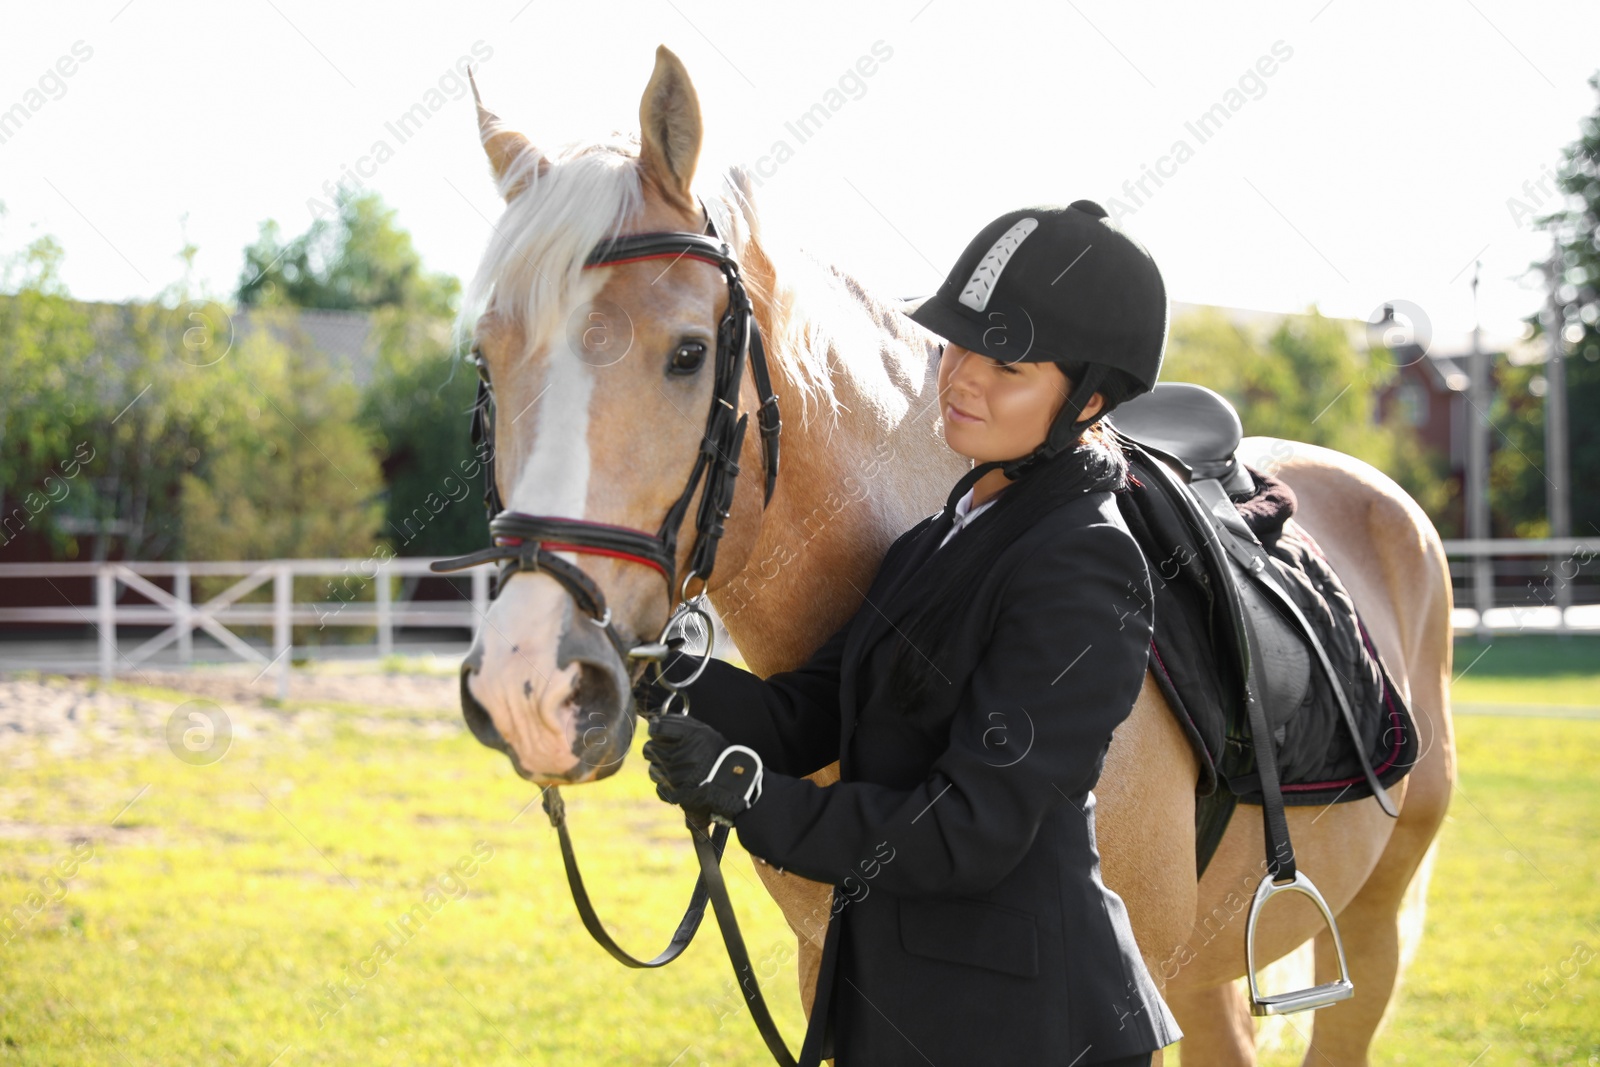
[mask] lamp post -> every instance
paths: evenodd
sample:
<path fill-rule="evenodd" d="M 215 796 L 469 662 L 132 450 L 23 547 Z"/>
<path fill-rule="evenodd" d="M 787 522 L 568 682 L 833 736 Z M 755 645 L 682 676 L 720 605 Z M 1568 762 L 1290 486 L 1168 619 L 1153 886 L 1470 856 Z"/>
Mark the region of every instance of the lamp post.
<path fill-rule="evenodd" d="M 1571 534 L 1565 357 L 1563 332 L 1565 328 L 1563 309 L 1559 299 L 1559 290 L 1563 274 L 1563 256 L 1559 236 L 1553 236 L 1554 245 L 1549 266 L 1549 288 L 1545 325 L 1548 354 L 1545 375 L 1547 385 L 1545 397 L 1545 473 L 1547 484 L 1547 512 L 1550 538 L 1566 539 Z M 1564 639 L 1567 635 L 1567 610 L 1571 600 L 1570 582 L 1563 574 L 1564 569 L 1558 563 L 1554 577 L 1555 604 L 1559 613 L 1558 627 Z"/>
<path fill-rule="evenodd" d="M 1488 420 L 1490 363 L 1482 345 L 1481 326 L 1477 312 L 1477 298 L 1480 264 L 1475 264 L 1472 285 L 1475 316 L 1469 365 L 1467 462 L 1466 466 L 1465 513 L 1468 539 L 1477 542 L 1488 541 L 1490 518 L 1487 479 L 1489 456 Z M 1485 615 L 1494 605 L 1494 570 L 1490 554 L 1474 552 L 1473 557 L 1473 596 L 1477 618 L 1476 635 L 1481 642 L 1491 638 Z"/>

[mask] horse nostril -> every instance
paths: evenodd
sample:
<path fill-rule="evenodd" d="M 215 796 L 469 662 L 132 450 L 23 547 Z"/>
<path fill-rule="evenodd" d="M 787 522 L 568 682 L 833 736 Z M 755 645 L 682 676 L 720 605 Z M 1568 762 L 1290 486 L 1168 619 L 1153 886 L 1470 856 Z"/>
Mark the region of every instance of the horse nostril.
<path fill-rule="evenodd" d="M 579 708 L 581 717 L 587 721 L 597 718 L 616 719 L 620 695 L 610 672 L 603 667 L 586 662 L 581 662 L 578 676 L 574 681 L 569 699 Z"/>
<path fill-rule="evenodd" d="M 577 710 L 578 735 L 574 740 L 573 751 L 584 764 L 597 770 L 597 777 L 605 777 L 617 769 L 628 752 L 632 737 L 632 717 L 626 695 L 619 690 L 615 672 L 602 665 L 580 660 L 580 669 L 569 698 Z"/>

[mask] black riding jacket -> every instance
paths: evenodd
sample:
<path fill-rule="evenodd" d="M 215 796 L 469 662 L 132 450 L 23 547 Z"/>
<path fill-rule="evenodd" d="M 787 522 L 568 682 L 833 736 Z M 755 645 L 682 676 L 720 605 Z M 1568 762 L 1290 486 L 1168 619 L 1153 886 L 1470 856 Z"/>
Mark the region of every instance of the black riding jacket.
<path fill-rule="evenodd" d="M 832 907 L 802 923 L 809 934 L 827 933 L 808 1047 L 830 1046 L 840 1067 L 941 1064 L 1084 1065 L 1156 1050 L 1183 1036 L 1142 961 L 1122 899 L 1103 884 L 1095 838 L 1095 787 L 1114 729 L 1127 717 L 1144 682 L 1152 630 L 1152 594 L 1145 560 L 1109 492 L 1094 492 L 1062 504 L 1000 552 L 947 646 L 931 696 L 908 714 L 889 709 L 885 684 L 899 623 L 918 602 L 918 572 L 951 527 L 942 514 L 925 519 L 891 545 L 859 611 L 800 668 L 764 678 L 717 660 L 688 689 L 691 714 L 760 754 L 767 768 L 762 797 L 734 821 L 746 850 L 783 869 L 835 886 Z M 842 781 L 824 789 L 801 777 L 839 760 Z"/>

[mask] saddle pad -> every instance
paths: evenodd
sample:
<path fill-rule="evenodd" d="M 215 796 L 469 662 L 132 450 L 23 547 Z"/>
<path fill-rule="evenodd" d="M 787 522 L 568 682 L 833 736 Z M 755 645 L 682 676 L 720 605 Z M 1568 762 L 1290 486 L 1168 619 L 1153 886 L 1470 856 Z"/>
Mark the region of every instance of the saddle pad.
<path fill-rule="evenodd" d="M 1167 481 L 1140 467 L 1155 460 L 1133 453 L 1131 488 L 1118 496 L 1123 516 L 1147 555 L 1155 597 L 1151 668 L 1201 766 L 1197 791 L 1197 850 L 1202 872 L 1222 834 L 1236 801 L 1262 803 L 1243 699 L 1242 657 L 1219 575 L 1210 572 L 1196 529 L 1184 509 L 1167 497 Z M 1419 751 L 1411 714 L 1382 664 L 1350 598 L 1308 532 L 1291 519 L 1296 502 L 1287 484 L 1247 467 L 1257 486 L 1251 495 L 1234 499 L 1249 526 L 1266 548 L 1280 581 L 1312 626 L 1346 688 L 1371 766 L 1386 789 L 1406 774 Z M 1305 698 L 1297 708 L 1269 708 L 1285 805 L 1309 805 L 1352 801 L 1371 795 L 1327 678 L 1314 664 Z"/>
<path fill-rule="evenodd" d="M 1351 599 L 1313 538 L 1291 518 L 1285 522 L 1279 535 L 1264 545 L 1280 582 L 1310 624 L 1345 687 L 1364 744 L 1366 761 L 1386 790 L 1408 772 L 1418 755 L 1418 740 L 1410 710 L 1388 674 Z M 1310 688 L 1300 709 L 1267 708 L 1278 742 L 1276 747 L 1285 805 L 1309 805 L 1352 801 L 1372 795 L 1325 673 L 1313 666 Z M 1248 761 L 1228 761 L 1223 770 L 1231 791 L 1247 802 L 1260 803 L 1259 781 L 1251 752 Z"/>

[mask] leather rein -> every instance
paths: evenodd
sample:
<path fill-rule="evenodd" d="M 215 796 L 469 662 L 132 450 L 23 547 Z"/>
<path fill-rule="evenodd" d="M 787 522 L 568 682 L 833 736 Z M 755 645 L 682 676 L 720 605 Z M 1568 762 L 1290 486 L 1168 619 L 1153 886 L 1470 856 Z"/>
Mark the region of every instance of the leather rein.
<path fill-rule="evenodd" d="M 507 510 L 497 487 L 493 442 L 494 394 L 488 366 L 476 347 L 470 356 L 480 378 L 471 421 L 472 446 L 484 459 L 485 501 L 492 546 L 429 566 L 436 573 L 454 572 L 492 561 L 499 563 L 492 599 L 518 571 L 543 572 L 560 583 L 592 624 L 601 627 L 624 661 L 653 661 L 658 682 L 673 692 L 657 714 L 668 714 L 675 698 L 686 715 L 689 696 L 681 690 L 698 678 L 712 657 L 711 626 L 706 604 L 709 581 L 740 471 L 738 460 L 750 415 L 737 413 L 743 364 L 748 359 L 759 399 L 758 422 L 765 464 L 763 508 L 770 502 L 778 476 L 781 421 L 762 340 L 736 259 L 707 216 L 705 233 L 678 231 L 631 234 L 602 241 L 586 259 L 585 269 L 657 259 L 693 258 L 720 268 L 728 286 L 728 303 L 717 330 L 712 399 L 691 476 L 655 534 L 611 524 Z M 543 790 L 542 806 L 558 836 L 569 887 L 584 927 L 611 956 L 631 968 L 659 968 L 682 955 L 700 926 L 708 899 L 712 905 L 740 988 L 766 1045 L 780 1067 L 796 1066 L 764 1000 L 719 867 L 729 829 L 697 813 L 685 812 L 700 870 L 688 907 L 665 949 L 647 961 L 630 955 L 610 936 L 588 896 L 567 826 L 564 802 L 556 785 Z M 556 552 L 586 553 L 633 561 L 655 569 L 667 583 L 669 604 L 676 591 L 678 601 L 656 641 L 629 647 L 615 630 L 602 589 L 579 566 L 557 557 Z M 679 681 L 667 678 L 664 660 L 686 642 L 689 623 L 697 616 L 708 641 L 693 672 Z M 702 478 L 705 484 L 695 522 L 695 537 L 681 584 L 676 573 L 678 532 Z M 700 586 L 691 598 L 688 586 L 698 578 Z"/>

